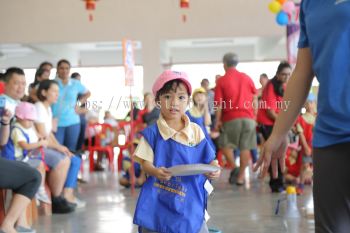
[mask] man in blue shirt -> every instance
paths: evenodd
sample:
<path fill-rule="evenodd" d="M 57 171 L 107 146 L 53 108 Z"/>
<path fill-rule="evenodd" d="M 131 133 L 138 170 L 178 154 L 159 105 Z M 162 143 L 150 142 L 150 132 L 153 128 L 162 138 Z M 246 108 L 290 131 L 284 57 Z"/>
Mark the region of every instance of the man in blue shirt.
<path fill-rule="evenodd" d="M 303 0 L 301 5 L 300 18 L 301 31 L 297 63 L 293 74 L 289 82 L 285 95 L 285 101 L 290 101 L 290 106 L 286 111 L 282 111 L 277 120 L 271 136 L 264 146 L 262 154 L 255 169 L 262 166 L 261 173 L 264 177 L 270 162 L 276 175 L 278 161 L 284 167 L 284 151 L 286 147 L 284 138 L 304 104 L 312 83 L 313 78 L 315 75 L 320 83 L 318 101 L 318 115 L 315 126 L 313 144 L 314 150 L 314 199 L 316 232 L 334 232 L 341 233 L 350 231 L 350 171 L 349 167 L 350 161 L 350 67 L 350 0 Z"/>

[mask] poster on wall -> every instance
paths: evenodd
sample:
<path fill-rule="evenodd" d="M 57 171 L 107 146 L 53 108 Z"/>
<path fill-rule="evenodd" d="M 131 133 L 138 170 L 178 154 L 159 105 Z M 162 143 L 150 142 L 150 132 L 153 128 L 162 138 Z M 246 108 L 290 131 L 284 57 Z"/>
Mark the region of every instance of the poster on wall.
<path fill-rule="evenodd" d="M 134 69 L 135 65 L 134 54 L 134 44 L 132 40 L 123 39 L 123 61 L 125 72 L 125 86 L 134 86 Z"/>
<path fill-rule="evenodd" d="M 300 29 L 299 16 L 300 6 L 296 4 L 296 10 L 294 15 L 288 17 L 291 17 L 291 21 L 292 22 L 287 25 L 287 50 L 288 62 L 294 67 L 296 64 L 297 57 L 298 45 L 300 34 Z"/>

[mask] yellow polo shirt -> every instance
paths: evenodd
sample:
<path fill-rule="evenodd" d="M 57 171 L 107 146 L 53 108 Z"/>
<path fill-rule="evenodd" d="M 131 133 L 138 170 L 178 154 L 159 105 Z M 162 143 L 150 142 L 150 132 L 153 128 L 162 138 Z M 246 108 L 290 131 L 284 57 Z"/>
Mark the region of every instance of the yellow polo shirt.
<path fill-rule="evenodd" d="M 167 123 L 164 119 L 161 114 L 158 120 L 157 119 L 157 124 L 159 131 L 161 135 L 164 140 L 172 139 L 175 141 L 184 145 L 193 146 L 198 145 L 205 137 L 204 133 L 198 125 L 190 121 L 187 115 L 184 114 L 182 117 L 182 121 L 184 122 L 185 126 L 182 130 L 178 131 L 174 130 L 173 128 L 169 127 Z M 149 162 L 153 163 L 154 159 L 154 153 L 151 147 L 147 141 L 142 137 L 134 153 L 135 160 L 139 162 L 143 160 L 149 161 Z"/>

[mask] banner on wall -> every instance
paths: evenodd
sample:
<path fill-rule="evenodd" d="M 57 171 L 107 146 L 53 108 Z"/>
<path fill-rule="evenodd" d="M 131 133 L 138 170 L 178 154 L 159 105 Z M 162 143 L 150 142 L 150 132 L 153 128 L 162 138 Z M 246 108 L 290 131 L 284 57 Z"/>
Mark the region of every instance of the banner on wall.
<path fill-rule="evenodd" d="M 299 19 L 300 5 L 296 5 L 296 10 L 294 15 L 289 17 L 291 17 L 292 18 L 291 23 L 287 25 L 287 56 L 288 62 L 293 66 L 291 67 L 295 67 L 297 58 L 298 45 L 300 34 L 300 26 Z"/>
<path fill-rule="evenodd" d="M 123 61 L 125 72 L 125 86 L 134 86 L 134 69 L 135 65 L 134 52 L 134 44 L 132 40 L 123 39 Z"/>

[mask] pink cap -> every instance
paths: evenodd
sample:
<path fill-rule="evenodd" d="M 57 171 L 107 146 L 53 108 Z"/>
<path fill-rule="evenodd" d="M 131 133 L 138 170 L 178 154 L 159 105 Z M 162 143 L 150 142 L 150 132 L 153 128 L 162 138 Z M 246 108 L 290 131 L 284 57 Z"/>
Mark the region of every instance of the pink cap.
<path fill-rule="evenodd" d="M 32 120 L 32 121 L 36 120 L 37 116 L 36 109 L 34 105 L 28 102 L 20 102 L 18 106 L 16 107 L 15 112 L 16 117 L 17 117 L 24 120 Z"/>
<path fill-rule="evenodd" d="M 192 90 L 192 88 L 190 82 L 189 82 L 187 74 L 183 72 L 172 71 L 170 70 L 166 70 L 157 78 L 152 88 L 152 91 L 155 97 L 157 93 L 167 82 L 178 79 L 184 82 L 190 94 L 191 94 Z"/>

